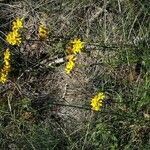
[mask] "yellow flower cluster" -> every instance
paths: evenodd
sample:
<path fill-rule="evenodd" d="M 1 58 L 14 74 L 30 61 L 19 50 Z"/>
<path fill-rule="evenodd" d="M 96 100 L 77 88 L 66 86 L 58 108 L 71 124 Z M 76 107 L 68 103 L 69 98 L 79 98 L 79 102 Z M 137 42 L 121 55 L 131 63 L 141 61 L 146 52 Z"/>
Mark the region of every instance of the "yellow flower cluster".
<path fill-rule="evenodd" d="M 72 54 L 76 54 L 80 52 L 81 52 L 81 51 L 84 47 L 85 46 L 85 42 L 81 42 L 81 40 L 76 38 L 77 39 L 72 40 L 70 43 L 72 47 L 72 48 L 67 50 L 67 53 Z"/>
<path fill-rule="evenodd" d="M 1 83 L 5 83 L 7 80 L 8 74 L 10 71 L 11 66 L 10 65 L 10 54 L 11 56 L 10 51 L 11 50 L 7 49 L 6 50 L 4 53 L 4 65 L 2 69 L 1 68 L 0 77 L 0 81 Z"/>
<path fill-rule="evenodd" d="M 80 42 L 82 41 L 79 39 L 75 39 L 70 42 L 71 46 L 72 47 L 69 47 L 66 51 L 69 56 L 68 57 L 68 62 L 67 62 L 65 70 L 67 74 L 71 74 L 70 73 L 73 69 L 75 66 L 76 54 L 80 52 L 81 52 L 81 51 L 84 47 L 84 42 Z"/>
<path fill-rule="evenodd" d="M 47 38 L 48 36 L 48 30 L 46 26 L 42 24 L 39 26 L 38 32 L 39 36 L 39 37 L 42 41 L 43 40 Z"/>
<path fill-rule="evenodd" d="M 18 47 L 21 43 L 21 39 L 20 34 L 16 31 L 12 31 L 11 33 L 10 31 L 6 37 L 6 40 L 9 44 L 14 45 L 18 45 Z"/>
<path fill-rule="evenodd" d="M 68 55 L 68 62 L 67 62 L 65 70 L 67 74 L 71 74 L 70 73 L 75 66 L 75 61 L 76 59 L 74 55 L 70 55 L 69 57 Z"/>
<path fill-rule="evenodd" d="M 102 105 L 103 101 L 105 98 L 106 97 L 104 93 L 103 92 L 99 92 L 98 94 L 94 96 L 94 97 L 91 101 L 92 110 L 99 111 Z"/>
<path fill-rule="evenodd" d="M 84 42 L 80 42 L 82 41 L 79 39 L 73 39 L 75 40 L 71 41 L 71 44 L 73 44 L 72 52 L 75 54 L 80 53 L 78 52 L 82 52 L 81 51 L 84 47 Z"/>
<path fill-rule="evenodd" d="M 23 19 L 21 19 L 17 18 L 14 22 L 13 20 L 12 27 L 12 31 L 8 33 L 7 37 L 6 35 L 6 40 L 9 44 L 14 45 L 20 46 L 19 45 L 21 44 L 21 40 L 20 29 L 24 28 L 23 27 Z"/>
<path fill-rule="evenodd" d="M 21 19 L 17 18 L 13 23 L 12 29 L 13 31 L 17 31 L 23 28 L 23 19 Z"/>

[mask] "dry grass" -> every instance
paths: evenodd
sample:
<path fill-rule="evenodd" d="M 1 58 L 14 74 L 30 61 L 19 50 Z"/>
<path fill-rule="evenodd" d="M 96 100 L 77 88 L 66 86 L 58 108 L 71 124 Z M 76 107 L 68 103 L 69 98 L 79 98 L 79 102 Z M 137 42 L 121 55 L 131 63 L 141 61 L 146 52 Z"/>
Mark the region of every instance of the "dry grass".
<path fill-rule="evenodd" d="M 0 2 L 0 23 L 0 47 L 3 51 L 8 45 L 5 40 L 5 35 L 9 31 L 13 19 L 17 17 L 23 17 L 25 28 L 23 32 L 24 36 L 24 40 L 20 47 L 15 47 L 9 46 L 12 54 L 12 70 L 6 85 L 0 85 L 0 147 L 3 149 L 78 149 L 86 150 L 91 149 L 148 149 L 149 135 L 149 96 L 148 91 L 150 83 L 149 76 L 149 14 L 148 1 L 124 1 L 116 0 L 112 2 L 106 0 L 97 2 L 93 0 L 73 1 L 66 0 L 58 1 L 50 1 L 44 0 L 40 1 L 20 1 Z M 70 40 L 79 36 L 86 44 L 84 51 L 77 55 L 76 66 L 70 75 L 67 75 L 64 70 L 65 67 L 66 47 Z M 90 100 L 99 90 L 105 92 L 107 97 L 101 112 L 92 112 L 90 106 Z M 40 23 L 44 23 L 49 28 L 49 36 L 47 40 L 41 42 L 38 38 L 38 27 Z M 59 59 L 62 63 L 56 63 Z M 0 59 L 0 66 L 3 64 Z M 0 55 L 2 59 L 2 51 Z"/>

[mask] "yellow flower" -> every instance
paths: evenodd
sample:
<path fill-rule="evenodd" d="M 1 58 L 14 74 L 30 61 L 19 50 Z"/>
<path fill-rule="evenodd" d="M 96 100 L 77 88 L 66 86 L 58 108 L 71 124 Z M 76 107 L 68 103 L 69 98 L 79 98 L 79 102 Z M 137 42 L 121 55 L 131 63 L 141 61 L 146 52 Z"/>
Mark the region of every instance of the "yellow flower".
<path fill-rule="evenodd" d="M 44 25 L 40 25 L 38 30 L 39 38 L 43 40 L 47 38 L 48 36 L 48 30 L 46 26 Z"/>
<path fill-rule="evenodd" d="M 6 36 L 6 40 L 9 44 L 14 45 L 15 45 L 19 46 L 21 43 L 21 36 L 19 32 L 21 31 L 19 30 L 23 28 L 23 19 L 21 19 L 17 18 L 14 22 L 13 20 L 12 27 L 12 31 L 7 34 Z"/>
<path fill-rule="evenodd" d="M 19 45 L 21 44 L 21 40 L 20 33 L 19 32 L 15 30 L 16 31 L 9 32 L 7 36 L 6 35 L 6 40 L 9 44 L 14 45 L 20 46 Z"/>
<path fill-rule="evenodd" d="M 67 62 L 65 70 L 67 74 L 71 74 L 70 73 L 73 69 L 75 66 L 75 61 L 76 59 L 74 55 L 70 55 L 68 59 L 68 62 Z"/>
<path fill-rule="evenodd" d="M 10 72 L 10 67 L 11 69 L 10 62 L 10 53 L 9 49 L 5 49 L 7 50 L 4 52 L 4 65 L 2 69 L 1 68 L 0 77 L 0 81 L 1 83 L 5 83 L 7 80 L 8 73 Z"/>
<path fill-rule="evenodd" d="M 99 111 L 102 105 L 103 101 L 105 98 L 105 94 L 103 92 L 99 92 L 98 94 L 94 96 L 94 97 L 91 101 L 92 110 Z"/>
<path fill-rule="evenodd" d="M 81 52 L 81 51 L 84 47 L 84 42 L 80 42 L 82 41 L 79 39 L 75 39 L 70 42 L 71 45 L 67 48 L 66 53 L 70 55 L 66 57 L 69 57 L 68 61 L 69 60 L 68 62 L 67 62 L 65 70 L 67 74 L 69 74 L 75 66 L 75 59 L 76 61 L 75 55 L 80 52 Z"/>
<path fill-rule="evenodd" d="M 10 53 L 9 49 L 6 49 L 5 53 L 4 51 L 4 62 L 7 61 L 11 60 L 10 59 Z"/>
<path fill-rule="evenodd" d="M 18 18 L 14 21 L 13 21 L 12 25 L 13 23 L 12 28 L 13 32 L 14 30 L 18 30 L 23 28 L 23 19 L 20 19 Z"/>
<path fill-rule="evenodd" d="M 3 72 L 1 72 L 0 82 L 4 84 L 7 80 L 7 74 Z"/>
<path fill-rule="evenodd" d="M 70 42 L 72 45 L 71 53 L 76 54 L 80 52 L 82 52 L 80 51 L 84 48 L 85 44 L 83 41 L 82 43 L 80 39 L 75 39 Z"/>

